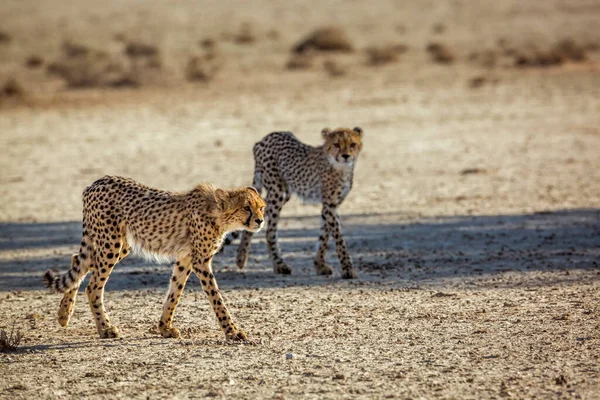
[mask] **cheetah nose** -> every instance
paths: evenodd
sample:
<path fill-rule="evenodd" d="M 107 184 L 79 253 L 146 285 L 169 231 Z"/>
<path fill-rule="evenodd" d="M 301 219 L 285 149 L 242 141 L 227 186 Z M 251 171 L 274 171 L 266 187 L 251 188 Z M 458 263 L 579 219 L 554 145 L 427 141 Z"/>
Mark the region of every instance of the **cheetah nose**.
<path fill-rule="evenodd" d="M 263 219 L 257 218 L 259 219 L 255 219 L 255 221 L 259 226 L 263 221 Z"/>
<path fill-rule="evenodd" d="M 348 154 L 342 154 L 342 157 L 346 160 L 351 156 Z"/>

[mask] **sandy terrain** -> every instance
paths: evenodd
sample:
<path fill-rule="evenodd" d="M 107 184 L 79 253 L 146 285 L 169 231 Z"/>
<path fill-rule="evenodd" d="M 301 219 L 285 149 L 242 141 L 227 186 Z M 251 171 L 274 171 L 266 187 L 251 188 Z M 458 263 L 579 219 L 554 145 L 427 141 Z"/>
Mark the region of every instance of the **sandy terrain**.
<path fill-rule="evenodd" d="M 36 1 L 6 0 L 0 6 L 0 28 L 12 38 L 0 45 L 0 83 L 16 78 L 26 94 L 0 100 L 0 329 L 20 328 L 25 336 L 17 351 L 0 354 L 0 398 L 482 398 L 600 398 L 600 53 L 590 50 L 584 63 L 569 62 L 550 68 L 516 68 L 511 58 L 501 57 L 492 69 L 472 60 L 471 53 L 497 48 L 500 41 L 518 49 L 545 48 L 567 37 L 582 43 L 597 43 L 600 8 L 596 1 L 480 2 L 332 2 L 238 2 L 170 2 L 168 7 L 137 1 L 87 2 L 77 8 L 65 0 L 43 8 Z M 323 126 L 363 126 L 366 144 L 357 166 L 354 189 L 340 211 L 347 241 L 360 279 L 342 282 L 333 247 L 327 257 L 336 270 L 332 278 L 316 277 L 312 268 L 320 208 L 292 200 L 283 211 L 281 246 L 294 275 L 287 277 L 273 275 L 262 235 L 255 238 L 247 271 L 236 271 L 233 245 L 214 259 L 215 274 L 235 320 L 250 334 L 250 343 L 225 343 L 197 279 L 190 279 L 174 318 L 184 337 L 175 341 L 160 338 L 155 329 L 171 269 L 130 256 L 115 269 L 105 295 L 106 307 L 123 338 L 98 341 L 83 289 L 69 328 L 58 327 L 55 317 L 60 297 L 43 289 L 40 277 L 48 267 L 65 271 L 80 239 L 81 191 L 105 173 L 124 175 L 163 189 L 183 190 L 205 180 L 227 187 L 248 185 L 252 174 L 251 145 L 272 130 L 292 130 L 304 141 L 318 145 Z M 71 40 L 118 55 L 123 44 L 114 35 L 152 43 L 162 51 L 160 71 L 141 71 L 139 89 L 89 88 L 74 90 L 44 71 L 47 64 L 60 57 L 62 41 Z M 291 48 L 300 37 L 333 20 L 343 26 L 357 51 L 316 55 L 310 70 L 286 70 Z M 222 63 L 212 81 L 187 83 L 184 70 L 189 57 L 203 51 L 198 41 L 214 38 Z M 401 43 L 409 48 L 396 62 L 376 67 L 368 65 L 365 47 Z M 451 46 L 457 60 L 449 65 L 432 63 L 424 47 L 435 40 Z M 42 69 L 25 68 L 24 61 L 33 54 L 44 57 Z M 344 73 L 333 77 L 322 64 L 333 60 Z M 243 29 L 252 31 L 252 43 L 235 43 Z M 473 88 L 472 78 L 484 77 L 483 86 Z"/>

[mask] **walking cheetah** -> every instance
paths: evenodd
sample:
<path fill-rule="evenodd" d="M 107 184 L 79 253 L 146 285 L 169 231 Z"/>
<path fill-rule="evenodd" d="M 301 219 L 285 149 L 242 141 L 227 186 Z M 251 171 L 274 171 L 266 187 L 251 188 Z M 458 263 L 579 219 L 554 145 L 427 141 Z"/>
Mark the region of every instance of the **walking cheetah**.
<path fill-rule="evenodd" d="M 263 214 L 266 204 L 254 187 L 226 191 L 207 184 L 200 184 L 189 192 L 176 194 L 148 187 L 127 178 L 106 176 L 96 181 L 83 192 L 83 235 L 79 252 L 73 255 L 70 271 L 56 277 L 50 269 L 43 275 L 46 287 L 64 293 L 58 312 L 58 322 L 66 327 L 73 312 L 78 289 L 86 274 L 92 273 L 86 290 L 90 307 L 101 339 L 119 337 L 119 330 L 110 323 L 103 306 L 104 287 L 114 266 L 130 253 L 130 247 L 150 256 L 176 258 L 167 298 L 164 303 L 159 328 L 162 337 L 179 337 L 179 330 L 172 326 L 172 318 L 187 280 L 192 271 L 197 275 L 217 317 L 220 326 L 228 339 L 247 340 L 247 334 L 236 327 L 225 305 L 212 272 L 211 260 L 220 247 L 226 233 L 242 229 L 253 232 L 259 231 L 264 223 Z"/>
<path fill-rule="evenodd" d="M 267 192 L 266 200 L 268 221 L 266 234 L 268 251 L 273 261 L 275 273 L 290 274 L 291 270 L 282 259 L 277 241 L 277 226 L 282 207 L 294 193 L 306 201 L 322 203 L 322 221 L 317 253 L 314 265 L 318 275 L 332 275 L 332 268 L 324 262 L 329 235 L 334 235 L 337 254 L 341 263 L 342 277 L 348 279 L 356 277 L 341 230 L 337 208 L 344 200 L 352 188 L 354 167 L 362 147 L 363 130 L 357 127 L 352 130 L 344 128 L 332 130 L 325 128 L 321 131 L 325 143 L 317 148 L 302 143 L 290 132 L 273 132 L 264 138 L 253 147 L 255 166 L 253 186 L 261 193 L 263 186 Z M 242 233 L 242 238 L 238 248 L 237 262 L 238 268 L 244 268 L 247 263 L 252 232 L 247 231 Z"/>

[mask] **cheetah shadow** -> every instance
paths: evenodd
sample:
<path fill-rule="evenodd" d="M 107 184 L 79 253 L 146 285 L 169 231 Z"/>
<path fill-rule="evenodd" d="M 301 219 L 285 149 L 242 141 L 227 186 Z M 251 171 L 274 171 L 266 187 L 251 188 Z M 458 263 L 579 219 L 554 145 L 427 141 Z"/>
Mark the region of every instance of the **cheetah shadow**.
<path fill-rule="evenodd" d="M 465 216 L 422 218 L 404 213 L 342 215 L 344 234 L 359 276 L 358 280 L 347 281 L 339 278 L 339 264 L 331 243 L 326 260 L 335 268 L 333 277 L 316 276 L 313 267 L 316 240 L 319 235 L 319 217 L 282 217 L 280 229 L 280 244 L 284 257 L 293 270 L 292 276 L 274 275 L 262 232 L 254 236 L 247 269 L 239 272 L 235 264 L 236 242 L 214 257 L 213 266 L 220 286 L 225 289 L 237 288 L 344 285 L 350 287 L 368 284 L 390 284 L 409 287 L 448 278 L 476 278 L 511 271 L 522 273 L 549 270 L 597 270 L 600 251 L 600 209 L 574 209 L 528 214 L 481 216 Z M 0 223 L 0 291 L 43 290 L 41 278 L 44 271 L 50 267 L 65 272 L 70 264 L 70 255 L 77 250 L 81 232 L 81 222 L 56 222 L 52 223 Z M 167 289 L 171 269 L 170 265 L 158 265 L 135 256 L 125 258 L 115 269 L 106 288 L 110 291 L 148 289 Z M 201 290 L 198 279 L 192 278 L 185 290 Z"/>

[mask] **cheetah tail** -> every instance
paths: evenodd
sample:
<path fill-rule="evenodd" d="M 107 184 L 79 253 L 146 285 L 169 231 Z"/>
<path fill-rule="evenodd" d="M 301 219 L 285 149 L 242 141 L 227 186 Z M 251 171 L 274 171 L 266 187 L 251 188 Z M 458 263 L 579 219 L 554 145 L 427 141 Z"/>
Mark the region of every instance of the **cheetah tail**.
<path fill-rule="evenodd" d="M 55 292 L 59 292 L 63 293 L 79 286 L 82 280 L 85 276 L 87 272 L 87 266 L 80 262 L 80 255 L 75 253 L 72 257 L 72 264 L 70 269 L 65 273 L 58 276 L 51 270 L 47 270 L 43 277 L 43 281 L 46 287 Z"/>

